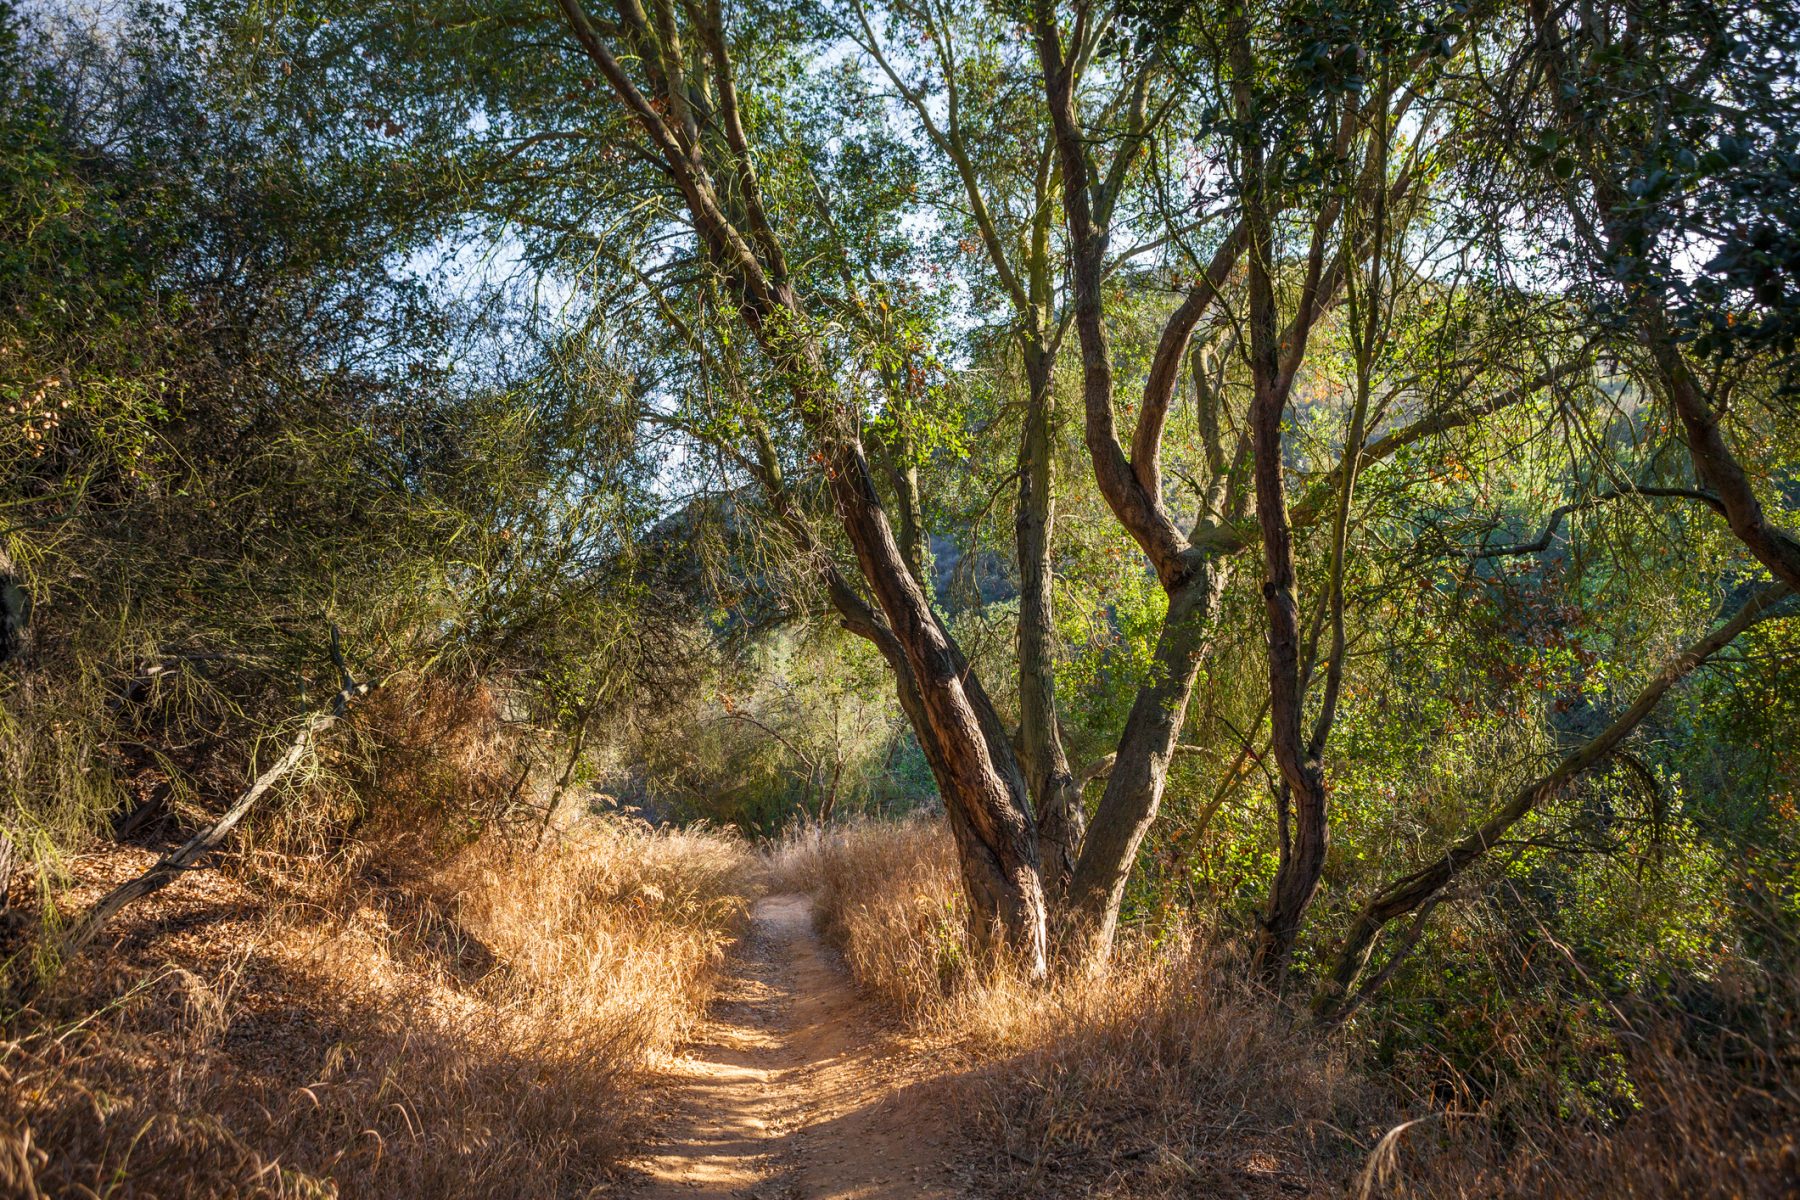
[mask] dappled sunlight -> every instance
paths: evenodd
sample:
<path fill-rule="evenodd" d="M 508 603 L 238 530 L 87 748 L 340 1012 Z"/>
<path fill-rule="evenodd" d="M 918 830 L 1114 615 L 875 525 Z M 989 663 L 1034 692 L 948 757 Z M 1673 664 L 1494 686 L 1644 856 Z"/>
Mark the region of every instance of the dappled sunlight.
<path fill-rule="evenodd" d="M 294 877 L 292 899 L 265 917 L 243 885 L 221 883 L 230 919 L 222 923 L 189 900 L 144 909 L 82 988 L 48 997 L 50 1024 L 5 1046 L 8 1186 L 53 1192 L 96 1186 L 123 1169 L 149 1194 L 369 1194 L 559 1196 L 602 1183 L 634 1144 L 649 1113 L 643 1088 L 658 1056 L 671 1050 L 697 1022 L 743 905 L 735 890 L 749 858 L 741 842 L 716 836 L 595 825 L 579 841 L 524 861 L 503 846 L 476 844 L 408 886 L 380 882 L 380 855 L 357 871 Z M 108 995 L 137 971 L 152 971 L 148 983 Z"/>

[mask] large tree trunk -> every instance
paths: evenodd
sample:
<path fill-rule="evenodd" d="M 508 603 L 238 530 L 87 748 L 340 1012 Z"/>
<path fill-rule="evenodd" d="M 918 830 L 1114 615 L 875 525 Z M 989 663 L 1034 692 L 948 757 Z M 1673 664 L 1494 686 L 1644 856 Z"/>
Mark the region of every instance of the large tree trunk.
<path fill-rule="evenodd" d="M 952 823 L 981 937 L 994 932 L 1033 976 L 1046 970 L 1047 936 L 1045 899 L 1040 878 L 1036 831 L 1024 777 L 1004 726 L 969 665 L 932 610 L 889 525 L 859 441 L 851 434 L 828 434 L 831 493 L 864 577 L 903 655 L 919 700 L 913 728 L 928 751 Z M 801 411 L 826 411 L 827 396 L 808 394 L 799 377 L 791 375 Z M 764 349 L 774 357 L 785 349 L 783 338 L 770 338 Z M 799 316 L 798 304 L 789 296 L 788 321 Z M 752 329 L 764 337 L 768 323 L 753 318 Z"/>
<path fill-rule="evenodd" d="M 873 642 L 894 674 L 897 694 L 943 797 L 978 935 L 986 938 L 998 930 L 1041 970 L 1044 935 L 1044 899 L 1031 864 L 1029 838 L 1016 833 L 1016 821 L 1001 821 L 1001 829 L 1014 831 L 998 845 L 985 833 L 983 824 L 966 818 L 964 800 L 956 790 L 967 771 L 958 767 L 957 756 L 938 735 L 907 649 L 884 618 L 834 565 L 786 486 L 772 442 L 758 420 L 750 422 L 757 455 L 750 465 L 769 495 L 772 506 L 802 552 L 818 563 L 831 601 L 848 630 Z M 1009 779 L 1021 778 L 1002 726 L 980 684 L 964 664 L 961 670 L 986 748 L 999 747 L 1001 771 L 1011 762 Z M 945 645 L 958 663 L 962 656 L 945 634 Z"/>
<path fill-rule="evenodd" d="M 1061 947 L 1067 955 L 1099 963 L 1109 955 L 1126 886 L 1141 842 L 1156 818 L 1198 670 L 1212 643 L 1227 575 L 1227 558 L 1211 556 L 1200 561 L 1191 581 L 1172 596 L 1147 680 L 1139 689 L 1122 734 L 1104 792 L 1074 868 L 1059 933 Z"/>
<path fill-rule="evenodd" d="M 803 311 L 790 289 L 778 284 L 779 318 L 748 311 L 751 327 L 772 359 L 786 366 L 800 412 L 827 414 L 819 424 L 827 452 L 831 493 L 862 573 L 904 658 L 919 703 L 909 717 L 930 758 L 954 835 L 978 938 L 996 944 L 1015 957 L 1029 976 L 1040 977 L 1047 971 L 1047 908 L 1039 870 L 1037 831 L 1024 778 L 1008 733 L 974 671 L 934 612 L 890 527 L 859 439 L 845 427 L 850 419 L 829 395 L 808 387 L 808 382 L 826 377 L 810 341 L 796 355 L 792 330 L 805 328 Z"/>
<path fill-rule="evenodd" d="M 1046 893 L 1053 899 L 1060 898 L 1067 886 L 1083 837 L 1085 820 L 1079 787 L 1067 759 L 1058 719 L 1054 676 L 1052 571 L 1051 552 L 1054 518 L 1052 443 L 1053 399 L 1053 361 L 1046 350 L 1029 345 L 1024 353 L 1029 396 L 1019 452 L 1019 487 L 1015 530 L 1020 579 L 1019 621 L 1017 642 L 1020 707 L 1019 753 L 1038 820 L 1040 861 Z"/>
<path fill-rule="evenodd" d="M 834 589 L 849 627 L 872 638 L 894 671 L 898 698 L 917 736 L 940 792 L 958 856 L 959 874 L 972 911 L 974 932 L 979 940 L 1019 955 L 1031 974 L 1040 975 L 1046 970 L 1047 913 L 1030 837 L 1010 822 L 1001 825 L 998 836 L 970 816 L 968 804 L 960 799 L 957 789 L 969 773 L 968 754 L 954 752 L 935 734 L 931 710 L 919 687 L 907 654 L 888 629 L 867 624 L 868 610 L 845 609 L 843 591 Z"/>

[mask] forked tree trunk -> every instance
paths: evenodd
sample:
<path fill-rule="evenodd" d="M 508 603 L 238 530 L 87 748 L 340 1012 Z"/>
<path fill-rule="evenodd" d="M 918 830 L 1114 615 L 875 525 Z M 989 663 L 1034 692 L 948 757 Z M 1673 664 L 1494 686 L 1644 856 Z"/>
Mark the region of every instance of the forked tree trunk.
<path fill-rule="evenodd" d="M 1272 752 L 1280 767 L 1285 792 L 1278 800 L 1279 861 L 1263 920 L 1254 962 L 1263 977 L 1276 981 L 1285 970 L 1291 949 L 1322 876 L 1329 838 L 1322 750 L 1330 719 L 1328 712 L 1310 742 L 1302 732 L 1305 698 L 1293 531 L 1284 481 L 1282 428 L 1285 409 L 1313 321 L 1321 285 L 1325 224 L 1316 222 L 1294 321 L 1284 338 L 1279 323 L 1274 283 L 1274 217 L 1264 192 L 1267 180 L 1266 148 L 1256 124 L 1255 68 L 1248 28 L 1241 11 L 1231 20 L 1230 41 L 1234 104 L 1241 128 L 1242 197 L 1249 244 L 1247 258 L 1249 360 L 1253 389 L 1249 415 L 1257 512 L 1265 561 L 1265 599 Z"/>
<path fill-rule="evenodd" d="M 1274 392 L 1273 336 L 1267 338 L 1268 360 L 1257 364 L 1256 394 L 1251 411 L 1256 495 L 1265 551 L 1266 577 L 1263 589 L 1268 622 L 1267 657 L 1271 704 L 1271 747 L 1286 786 L 1278 801 L 1278 864 L 1265 911 L 1255 956 L 1259 971 L 1272 981 L 1281 975 L 1323 873 L 1329 838 L 1324 772 L 1318 746 L 1306 744 L 1302 728 L 1304 693 L 1301 681 L 1301 637 L 1292 535 L 1283 483 L 1281 423 L 1285 397 Z"/>
<path fill-rule="evenodd" d="M 1165 327 L 1147 387 L 1132 459 L 1127 459 L 1115 425 L 1113 364 L 1102 297 L 1107 268 L 1108 224 L 1127 165 L 1147 144 L 1142 136 L 1131 137 L 1100 185 L 1092 183 L 1091 142 L 1081 127 L 1074 88 L 1092 11 L 1080 8 L 1069 55 L 1065 56 L 1056 6 L 1048 0 L 1036 0 L 1032 16 L 1061 175 L 1065 225 L 1070 246 L 1070 294 L 1081 352 L 1084 438 L 1099 489 L 1120 524 L 1142 548 L 1170 600 L 1148 677 L 1142 682 L 1122 734 L 1105 789 L 1075 865 L 1058 933 L 1060 952 L 1098 966 L 1109 955 L 1123 895 L 1139 847 L 1157 813 L 1199 666 L 1211 643 L 1226 575 L 1223 554 L 1193 545 L 1163 506 L 1156 457 L 1175 372 L 1196 321 L 1210 302 L 1211 287 L 1196 286 Z M 1141 134 L 1148 76 L 1140 76 L 1130 94 L 1128 123 Z"/>

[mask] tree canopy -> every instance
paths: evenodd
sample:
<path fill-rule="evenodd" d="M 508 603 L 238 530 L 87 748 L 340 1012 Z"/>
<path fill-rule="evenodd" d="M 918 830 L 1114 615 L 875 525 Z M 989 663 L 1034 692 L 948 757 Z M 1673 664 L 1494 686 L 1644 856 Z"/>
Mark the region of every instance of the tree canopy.
<path fill-rule="evenodd" d="M 121 808 L 59 731 L 119 674 L 231 651 L 232 667 L 193 676 L 221 731 L 334 682 L 319 664 L 332 628 L 362 663 L 493 690 L 530 717 L 559 800 L 608 745 L 607 788 L 766 831 L 791 818 L 941 805 L 976 938 L 1036 976 L 1104 964 L 1122 925 L 1159 930 L 1177 914 L 1242 936 L 1257 980 L 1337 1027 L 1379 1003 L 1428 1005 L 1420 960 L 1478 989 L 1462 929 L 1544 921 L 1623 974 L 1651 957 L 1703 976 L 1723 947 L 1779 944 L 1796 914 L 1800 541 L 1800 10 L 1733 0 L 1239 0 L 1218 4 L 897 0 L 463 0 L 274 6 L 201 0 L 60 21 L 9 11 L 0 25 L 0 388 L 5 394 L 4 602 L 11 840 L 49 846 Z M 518 819 L 499 780 L 473 822 Z"/>

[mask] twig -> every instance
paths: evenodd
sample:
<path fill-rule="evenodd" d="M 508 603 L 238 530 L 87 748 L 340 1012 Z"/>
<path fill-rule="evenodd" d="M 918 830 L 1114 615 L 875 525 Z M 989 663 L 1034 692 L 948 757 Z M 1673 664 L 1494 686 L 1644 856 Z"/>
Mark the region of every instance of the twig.
<path fill-rule="evenodd" d="M 1587 498 L 1564 504 L 1553 510 L 1542 533 L 1532 541 L 1490 548 L 1480 547 L 1458 547 L 1453 552 L 1472 560 L 1536 554 L 1546 551 L 1554 539 L 1565 517 L 1581 512 L 1607 502 L 1634 495 L 1649 497 L 1670 497 L 1696 500 L 1721 513 L 1724 509 L 1718 498 L 1704 492 L 1689 488 L 1638 486 L 1632 485 L 1601 492 Z"/>
<path fill-rule="evenodd" d="M 1390 1129 L 1379 1142 L 1367 1161 L 1359 1182 L 1358 1200 L 1369 1200 L 1377 1183 L 1386 1181 L 1390 1174 L 1397 1155 L 1397 1146 L 1400 1135 L 1414 1126 L 1442 1117 L 1443 1113 L 1434 1113 L 1426 1116 L 1403 1122 Z"/>

